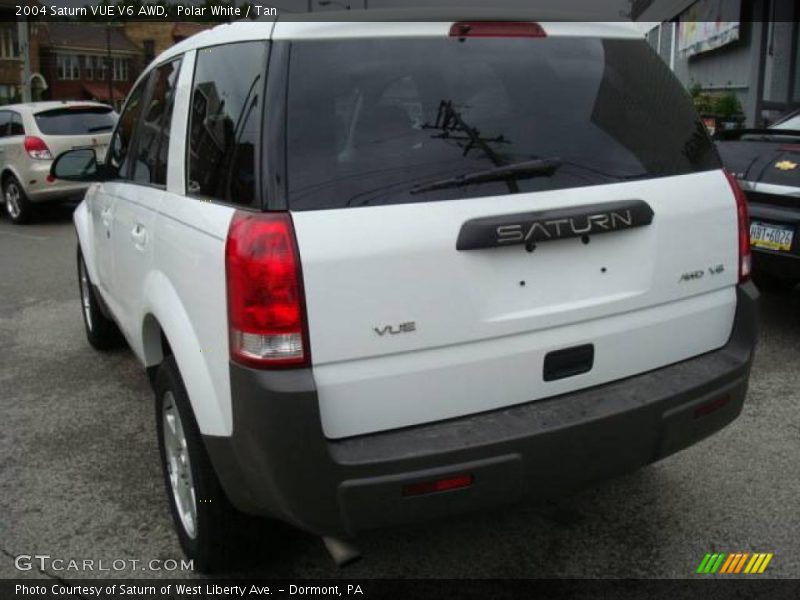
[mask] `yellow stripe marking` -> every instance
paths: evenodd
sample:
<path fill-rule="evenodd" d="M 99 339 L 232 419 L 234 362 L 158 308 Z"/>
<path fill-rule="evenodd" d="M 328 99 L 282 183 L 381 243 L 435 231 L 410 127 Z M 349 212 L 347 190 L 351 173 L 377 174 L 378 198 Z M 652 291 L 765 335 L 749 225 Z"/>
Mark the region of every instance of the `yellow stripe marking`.
<path fill-rule="evenodd" d="M 728 568 L 733 565 L 732 564 L 734 561 L 735 553 L 734 555 L 733 553 L 728 555 L 728 557 L 719 572 L 723 574 L 728 573 Z"/>
<path fill-rule="evenodd" d="M 750 574 L 757 562 L 760 562 L 761 554 L 757 553 L 753 554 L 751 559 L 747 565 L 744 571 L 745 574 Z"/>
<path fill-rule="evenodd" d="M 757 573 L 760 566 L 766 556 L 766 554 L 762 553 L 758 555 L 758 559 L 751 569 L 751 574 L 755 574 Z"/>
<path fill-rule="evenodd" d="M 743 567 L 745 562 L 750 555 L 747 553 L 738 555 L 741 557 L 738 563 L 734 572 L 737 574 L 740 573 Z"/>
<path fill-rule="evenodd" d="M 768 553 L 770 554 L 767 554 L 758 572 L 759 574 L 764 573 L 764 571 L 774 555 L 773 553 Z"/>

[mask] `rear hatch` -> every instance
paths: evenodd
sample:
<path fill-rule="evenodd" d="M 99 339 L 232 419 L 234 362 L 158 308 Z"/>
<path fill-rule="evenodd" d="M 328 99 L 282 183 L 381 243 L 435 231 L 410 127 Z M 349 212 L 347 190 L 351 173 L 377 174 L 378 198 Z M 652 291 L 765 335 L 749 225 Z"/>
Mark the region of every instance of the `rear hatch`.
<path fill-rule="evenodd" d="M 516 29 L 513 37 L 479 37 L 480 26 L 434 36 L 428 23 L 423 37 L 292 41 L 287 102 L 287 193 L 302 259 L 313 366 L 325 434 L 340 438 L 476 413 L 546 398 L 658 368 L 723 346 L 731 333 L 738 273 L 736 202 L 713 147 L 685 92 L 643 40 L 560 36 Z"/>
<path fill-rule="evenodd" d="M 96 105 L 69 104 L 64 106 L 39 112 L 33 115 L 42 138 L 54 157 L 66 151 L 81 148 L 95 148 L 99 161 L 104 160 L 113 128 L 116 122 L 116 114 L 111 107 Z"/>

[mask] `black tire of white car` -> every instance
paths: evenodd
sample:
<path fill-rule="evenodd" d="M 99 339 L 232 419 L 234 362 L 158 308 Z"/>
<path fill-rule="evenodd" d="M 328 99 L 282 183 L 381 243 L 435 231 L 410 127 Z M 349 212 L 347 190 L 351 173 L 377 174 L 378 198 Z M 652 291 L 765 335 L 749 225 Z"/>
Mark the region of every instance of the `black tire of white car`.
<path fill-rule="evenodd" d="M 81 305 L 81 309 L 87 340 L 94 349 L 102 351 L 112 350 L 121 346 L 123 342 L 123 338 L 115 322 L 104 314 L 99 304 L 79 246 L 77 252 L 77 268 Z"/>
<path fill-rule="evenodd" d="M 235 565 L 238 558 L 238 540 L 246 525 L 249 518 L 235 509 L 230 503 L 221 487 L 205 448 L 181 377 L 173 356 L 168 356 L 159 367 L 154 385 L 156 397 L 156 423 L 160 456 L 166 491 L 175 528 L 181 545 L 186 557 L 192 560 L 194 570 L 205 573 L 219 572 Z M 180 460 L 174 460 L 177 453 L 173 452 L 172 467 L 167 454 L 167 444 L 177 442 L 186 452 L 188 471 L 186 479 L 193 490 L 195 513 L 188 527 L 180 509 L 172 478 L 180 479 Z M 181 436 L 165 434 L 165 404 L 172 409 L 172 421 L 182 432 Z"/>
<path fill-rule="evenodd" d="M 14 175 L 9 174 L 4 177 L 2 182 L 3 202 L 4 209 L 12 223 L 19 225 L 28 223 L 31 219 L 33 211 L 32 205 L 19 182 Z"/>

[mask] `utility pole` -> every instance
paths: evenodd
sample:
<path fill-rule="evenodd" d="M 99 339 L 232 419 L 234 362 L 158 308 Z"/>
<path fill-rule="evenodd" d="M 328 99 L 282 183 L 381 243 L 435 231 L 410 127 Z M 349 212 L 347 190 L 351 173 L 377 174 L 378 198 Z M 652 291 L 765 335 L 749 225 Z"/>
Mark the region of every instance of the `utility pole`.
<path fill-rule="evenodd" d="M 21 92 L 22 102 L 28 103 L 32 101 L 31 86 L 31 68 L 30 59 L 29 38 L 28 23 L 26 19 L 22 18 L 17 21 L 18 37 L 18 46 L 20 54 L 23 60 L 23 65 L 21 79 Z"/>
<path fill-rule="evenodd" d="M 106 45 L 107 55 L 106 59 L 107 65 L 107 75 L 109 98 L 109 103 L 113 108 L 114 104 L 114 96 L 112 79 L 113 75 L 113 64 L 111 52 L 110 29 L 110 24 L 106 24 Z"/>

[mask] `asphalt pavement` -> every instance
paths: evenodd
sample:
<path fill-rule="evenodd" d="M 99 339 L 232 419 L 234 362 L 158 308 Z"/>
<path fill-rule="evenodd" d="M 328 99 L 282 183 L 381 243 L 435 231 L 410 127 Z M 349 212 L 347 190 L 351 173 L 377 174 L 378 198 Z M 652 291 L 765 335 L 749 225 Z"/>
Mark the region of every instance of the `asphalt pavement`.
<path fill-rule="evenodd" d="M 365 559 L 340 571 L 335 567 L 318 538 L 266 523 L 240 567 L 242 575 L 276 578 L 460 577 L 691 577 L 706 552 L 769 552 L 775 555 L 763 577 L 800 577 L 800 376 L 800 287 L 790 294 L 761 296 L 761 340 L 742 417 L 721 432 L 695 446 L 643 470 L 556 501 L 524 505 L 364 535 L 357 540 Z M 152 570 L 135 561 L 182 559 L 170 520 L 158 462 L 152 394 L 145 374 L 128 349 L 102 354 L 91 349 L 83 334 L 75 269 L 76 241 L 69 207 L 51 209 L 35 224 L 19 228 L 0 217 L 0 562 L 0 577 L 143 577 L 198 576 L 191 573 Z M 15 556 L 39 554 L 67 560 L 127 561 L 121 570 L 82 572 L 52 568 L 18 571 L 13 564 Z"/>

